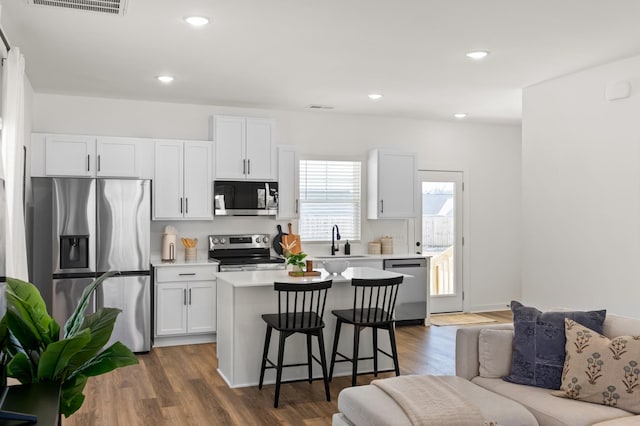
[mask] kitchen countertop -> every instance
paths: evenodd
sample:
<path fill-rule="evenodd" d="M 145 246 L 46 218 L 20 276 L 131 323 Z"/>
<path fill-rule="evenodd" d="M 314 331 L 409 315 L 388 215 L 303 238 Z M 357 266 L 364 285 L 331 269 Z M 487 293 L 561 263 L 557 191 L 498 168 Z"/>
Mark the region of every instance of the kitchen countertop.
<path fill-rule="evenodd" d="M 289 282 L 293 283 L 314 282 L 332 279 L 334 283 L 350 283 L 352 278 L 377 279 L 396 277 L 403 274 L 366 267 L 352 267 L 345 270 L 342 274 L 336 275 L 329 274 L 323 269 L 316 269 L 322 274 L 319 276 L 295 277 L 289 276 L 287 270 L 247 271 L 219 272 L 216 275 L 220 284 L 220 280 L 226 281 L 234 287 L 250 287 L 273 286 L 273 282 Z"/>
<path fill-rule="evenodd" d="M 336 259 L 347 260 L 351 259 L 358 260 L 378 260 L 401 259 L 412 259 L 427 258 L 434 257 L 430 254 L 419 254 L 411 253 L 397 254 L 354 254 L 350 255 L 338 254 L 334 256 L 328 255 L 314 255 L 308 254 L 306 259 L 315 261 L 319 261 Z"/>
<path fill-rule="evenodd" d="M 171 266 L 212 266 L 217 267 L 219 262 L 210 262 L 208 258 L 208 252 L 206 256 L 200 256 L 199 254 L 195 260 L 185 260 L 184 253 L 178 253 L 177 259 L 173 261 L 162 261 L 160 254 L 151 254 L 150 261 L 151 265 L 155 268 Z"/>

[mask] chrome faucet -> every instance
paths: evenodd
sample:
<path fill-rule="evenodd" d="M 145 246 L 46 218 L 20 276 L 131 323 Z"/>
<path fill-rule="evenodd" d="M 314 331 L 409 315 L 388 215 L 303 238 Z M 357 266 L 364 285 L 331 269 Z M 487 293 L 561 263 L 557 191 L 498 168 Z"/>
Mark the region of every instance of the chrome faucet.
<path fill-rule="evenodd" d="M 331 253 L 332 257 L 338 250 L 339 252 L 339 247 L 340 246 L 336 245 L 336 240 L 340 240 L 341 238 L 337 224 L 332 227 L 332 238 Z"/>

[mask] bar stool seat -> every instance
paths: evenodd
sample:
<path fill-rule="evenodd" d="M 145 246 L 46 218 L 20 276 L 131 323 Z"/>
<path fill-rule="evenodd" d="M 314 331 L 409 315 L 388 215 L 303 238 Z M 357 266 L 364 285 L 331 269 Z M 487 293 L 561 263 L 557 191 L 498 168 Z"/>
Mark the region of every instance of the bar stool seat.
<path fill-rule="evenodd" d="M 276 384 L 274 400 L 274 408 L 278 407 L 279 401 L 280 385 L 283 383 L 296 382 L 301 380 L 282 381 L 282 371 L 284 367 L 307 366 L 309 384 L 313 381 L 313 360 L 321 366 L 327 401 L 330 401 L 329 381 L 323 335 L 324 324 L 323 317 L 327 291 L 332 285 L 332 280 L 313 282 L 314 283 L 274 283 L 274 290 L 278 292 L 278 314 L 265 314 L 261 316 L 267 326 L 259 382 L 259 389 L 262 389 L 266 369 L 276 369 Z M 283 364 L 286 339 L 296 333 L 306 334 L 307 358 L 307 363 Z M 273 329 L 279 331 L 279 337 L 278 358 L 276 363 L 272 362 L 268 357 L 269 346 Z M 312 336 L 317 336 L 320 360 L 312 352 Z"/>
<path fill-rule="evenodd" d="M 400 375 L 394 327 L 395 327 L 394 310 L 399 286 L 403 280 L 403 276 L 375 280 L 363 279 L 352 279 L 352 285 L 354 289 L 353 309 L 332 310 L 332 314 L 337 317 L 329 376 L 330 381 L 333 376 L 335 362 L 352 362 L 352 386 L 356 386 L 356 376 L 363 374 L 370 374 L 371 372 L 358 372 L 358 361 L 373 359 L 374 366 L 373 373 L 377 378 L 379 372 L 394 371 L 396 376 Z M 338 352 L 338 345 L 341 329 L 343 323 L 354 325 L 353 352 L 351 357 Z M 359 346 L 360 332 L 366 328 L 372 328 L 373 338 L 373 357 L 359 357 Z M 378 347 L 378 329 L 388 330 L 391 349 L 391 355 Z M 382 353 L 393 360 L 394 366 L 393 370 L 378 370 L 378 353 Z"/>

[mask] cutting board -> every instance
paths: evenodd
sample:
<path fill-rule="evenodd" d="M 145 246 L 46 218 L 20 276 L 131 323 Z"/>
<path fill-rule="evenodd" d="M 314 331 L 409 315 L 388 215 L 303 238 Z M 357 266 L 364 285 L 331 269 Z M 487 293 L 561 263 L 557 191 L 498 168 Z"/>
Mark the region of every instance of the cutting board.
<path fill-rule="evenodd" d="M 302 251 L 301 247 L 300 236 L 296 234 L 293 234 L 292 224 L 288 223 L 289 234 L 283 234 L 282 238 L 282 242 L 284 246 L 291 247 L 289 250 L 291 254 L 297 254 Z"/>

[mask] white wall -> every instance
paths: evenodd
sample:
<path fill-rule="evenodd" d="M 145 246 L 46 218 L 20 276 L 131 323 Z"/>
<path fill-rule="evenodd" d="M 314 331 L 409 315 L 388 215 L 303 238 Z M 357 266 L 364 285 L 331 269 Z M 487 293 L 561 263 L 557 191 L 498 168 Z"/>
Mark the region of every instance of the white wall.
<path fill-rule="evenodd" d="M 526 303 L 547 307 L 560 306 L 579 308 L 607 308 L 609 312 L 638 317 L 637 301 L 640 297 L 640 237 L 640 95 L 640 56 L 555 79 L 524 90 L 523 119 L 523 298 Z M 614 101 L 605 101 L 605 87 L 609 82 L 630 81 L 636 92 L 630 98 Z"/>
<path fill-rule="evenodd" d="M 367 150 L 374 147 L 394 146 L 419 153 L 419 168 L 437 170 L 459 170 L 465 173 L 464 219 L 466 243 L 464 255 L 464 273 L 467 287 L 465 306 L 468 311 L 502 308 L 512 299 L 520 297 L 520 229 L 521 225 L 520 194 L 520 160 L 521 154 L 520 127 L 346 115 L 329 112 L 297 112 L 151 102 L 41 94 L 36 94 L 33 132 L 45 132 L 207 140 L 209 135 L 208 116 L 215 114 L 243 115 L 275 118 L 278 128 L 278 143 L 296 145 L 301 157 L 360 158 L 365 163 Z M 161 229 L 168 224 L 176 226 L 182 235 L 201 239 L 199 249 L 206 250 L 205 236 L 209 234 L 252 231 L 274 234 L 276 222 L 272 219 L 256 218 L 217 218 L 210 222 L 157 222 L 152 225 L 152 251 L 159 251 Z M 396 252 L 413 251 L 413 221 L 395 220 L 371 221 L 363 220 L 363 244 L 387 234 L 394 237 Z M 307 252 L 329 252 L 329 244 L 320 246 L 304 245 Z M 362 252 L 362 247 L 354 244 L 353 253 Z"/>

